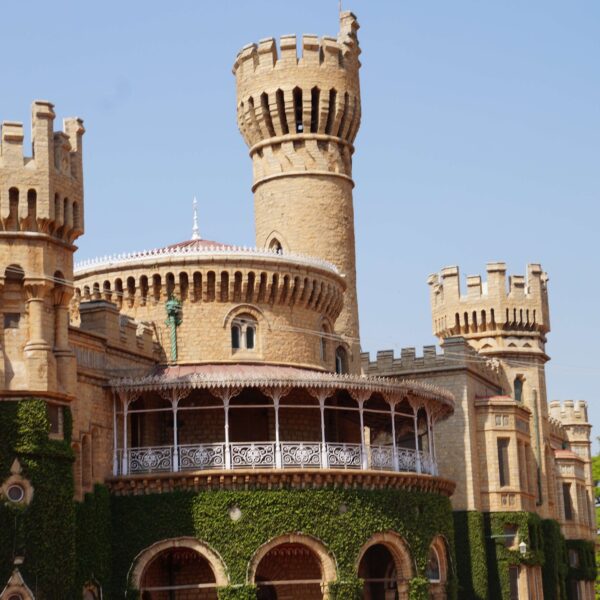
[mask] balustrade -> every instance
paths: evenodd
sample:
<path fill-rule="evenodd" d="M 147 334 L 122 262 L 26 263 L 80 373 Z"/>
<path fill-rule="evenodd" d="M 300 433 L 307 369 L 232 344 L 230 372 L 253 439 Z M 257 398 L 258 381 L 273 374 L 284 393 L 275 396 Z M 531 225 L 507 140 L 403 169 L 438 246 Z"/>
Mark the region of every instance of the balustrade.
<path fill-rule="evenodd" d="M 389 471 L 422 473 L 437 475 L 436 461 L 428 453 L 408 448 L 395 448 L 391 445 L 368 445 L 341 443 L 295 442 L 248 442 L 244 443 L 188 444 L 184 445 L 136 448 L 129 448 L 123 461 L 123 449 L 117 449 L 115 457 L 115 475 L 145 473 L 219 469 L 285 469 L 289 468 L 314 469 L 367 469 Z"/>

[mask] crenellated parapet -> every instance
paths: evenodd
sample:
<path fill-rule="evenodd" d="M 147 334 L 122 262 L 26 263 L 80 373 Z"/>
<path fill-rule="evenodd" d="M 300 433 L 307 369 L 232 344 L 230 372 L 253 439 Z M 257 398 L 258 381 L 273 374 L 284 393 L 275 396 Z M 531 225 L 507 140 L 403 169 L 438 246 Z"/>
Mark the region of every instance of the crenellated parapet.
<path fill-rule="evenodd" d="M 466 295 L 461 291 L 459 267 L 446 267 L 438 274 L 431 275 L 428 280 L 431 293 L 431 302 L 434 334 L 442 339 L 457 335 L 464 336 L 480 351 L 543 352 L 547 334 L 550 330 L 547 288 L 548 277 L 539 264 L 529 264 L 527 276 L 513 275 L 507 278 L 505 262 L 487 264 L 487 282 L 479 276 L 468 276 L 466 282 Z"/>
<path fill-rule="evenodd" d="M 54 131 L 55 112 L 52 104 L 45 101 L 35 101 L 32 106 L 32 156 L 26 156 L 23 148 L 24 132 L 23 123 L 3 121 L 0 151 L 0 234 L 14 234 L 20 232 L 32 232 L 46 234 L 70 244 L 83 233 L 83 188 L 82 137 L 85 132 L 81 118 L 64 119 L 63 131 Z"/>
<path fill-rule="evenodd" d="M 360 125 L 359 56 L 360 51 L 357 36 L 358 24 L 352 12 L 342 13 L 340 33 L 337 38 L 303 35 L 300 42 L 295 35 L 281 36 L 278 50 L 275 38 L 267 38 L 243 48 L 238 55 L 233 68 L 237 83 L 238 107 L 238 125 L 253 158 L 255 188 L 265 179 L 289 172 L 317 171 L 351 177 L 351 163 L 352 145 Z"/>
<path fill-rule="evenodd" d="M 576 447 L 587 448 L 590 443 L 591 432 L 592 426 L 588 419 L 587 407 L 587 403 L 582 400 L 577 401 L 567 400 L 562 402 L 554 400 L 549 403 L 549 413 L 550 417 L 560 424 L 561 428 L 566 434 L 566 438 L 577 454 L 583 453 L 587 455 L 582 458 L 590 458 L 584 450 L 577 451 Z"/>

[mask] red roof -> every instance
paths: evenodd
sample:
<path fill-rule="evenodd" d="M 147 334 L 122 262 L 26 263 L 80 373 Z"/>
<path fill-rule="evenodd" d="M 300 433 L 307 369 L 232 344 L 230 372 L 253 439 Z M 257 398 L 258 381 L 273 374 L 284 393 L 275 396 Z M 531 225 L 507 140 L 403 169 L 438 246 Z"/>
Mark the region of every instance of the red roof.
<path fill-rule="evenodd" d="M 166 246 L 165 249 L 187 248 L 193 250 L 202 250 L 212 248 L 228 248 L 232 245 L 209 240 L 199 239 L 192 239 L 190 240 L 184 241 Z"/>

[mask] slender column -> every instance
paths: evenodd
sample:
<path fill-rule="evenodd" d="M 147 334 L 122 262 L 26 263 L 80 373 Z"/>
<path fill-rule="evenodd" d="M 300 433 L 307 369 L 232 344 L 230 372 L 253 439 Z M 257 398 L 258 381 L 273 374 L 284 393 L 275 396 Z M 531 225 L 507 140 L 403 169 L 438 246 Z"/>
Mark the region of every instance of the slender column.
<path fill-rule="evenodd" d="M 229 436 L 229 406 L 230 398 L 223 398 L 224 410 L 225 423 L 224 427 L 225 441 L 225 468 L 229 470 L 231 467 L 231 458 Z"/>
<path fill-rule="evenodd" d="M 395 404 L 393 401 L 390 405 L 391 409 L 392 438 L 393 456 L 393 467 L 395 471 L 399 471 L 399 465 L 397 449 L 396 440 L 395 417 Z"/>
<path fill-rule="evenodd" d="M 427 417 L 428 439 L 428 444 L 429 464 L 430 469 L 432 476 L 434 473 L 433 451 L 432 440 L 432 433 L 431 416 L 428 409 L 426 412 Z"/>
<path fill-rule="evenodd" d="M 116 395 L 113 391 L 113 476 L 117 476 L 119 467 L 118 462 L 118 447 L 117 424 L 117 402 Z"/>
<path fill-rule="evenodd" d="M 46 282 L 38 282 L 26 282 L 25 289 L 28 296 L 29 322 L 29 339 L 24 350 L 49 350 L 50 346 L 44 337 L 44 313 L 45 299 L 48 288 Z"/>
<path fill-rule="evenodd" d="M 415 448 L 416 454 L 416 469 L 417 473 L 422 473 L 420 454 L 419 450 L 418 437 L 418 410 L 413 417 L 414 427 Z"/>
<path fill-rule="evenodd" d="M 321 395 L 318 399 L 319 403 L 320 411 L 321 424 L 322 452 L 321 464 L 322 468 L 327 468 L 328 464 L 326 443 L 325 420 L 325 413 L 324 415 L 326 397 Z"/>
<path fill-rule="evenodd" d="M 124 396 L 122 397 L 123 409 L 123 446 L 122 469 L 122 474 L 127 475 L 129 471 L 128 466 L 129 466 L 128 447 L 128 405 L 129 403 L 127 398 Z"/>
<path fill-rule="evenodd" d="M 174 392 L 172 400 L 173 422 L 173 468 L 174 472 L 179 472 L 179 455 L 178 432 L 178 404 L 179 400 Z"/>
<path fill-rule="evenodd" d="M 364 470 L 368 469 L 368 458 L 366 448 L 365 438 L 364 431 L 364 400 L 358 400 L 359 408 L 360 427 L 361 441 L 361 455 L 362 467 Z"/>
<path fill-rule="evenodd" d="M 273 398 L 275 415 L 275 456 L 276 468 L 282 468 L 282 456 L 280 444 L 279 417 L 279 409 L 280 397 L 278 394 L 274 394 Z"/>

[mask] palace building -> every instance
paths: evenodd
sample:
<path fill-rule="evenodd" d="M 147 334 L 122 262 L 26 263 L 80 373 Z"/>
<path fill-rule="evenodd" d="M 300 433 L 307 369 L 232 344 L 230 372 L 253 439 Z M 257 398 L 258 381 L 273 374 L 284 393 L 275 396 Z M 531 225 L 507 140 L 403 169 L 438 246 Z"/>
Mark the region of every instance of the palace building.
<path fill-rule="evenodd" d="M 462 293 L 458 268 L 446 268 L 430 278 L 433 330 L 442 348 L 394 352 L 361 353 L 356 285 L 352 157 L 361 118 L 358 23 L 353 13 L 343 12 L 337 37 L 285 36 L 245 46 L 234 61 L 238 125 L 252 160 L 256 248 L 201 239 L 195 219 L 191 239 L 161 248 L 74 263 L 75 242 L 84 232 L 83 121 L 70 118 L 55 132 L 53 104 L 37 100 L 32 106 L 32 152 L 24 155 L 22 123 L 3 122 L 0 158 L 0 390 L 0 600 L 131 599 L 148 600 L 537 599 L 593 599 L 595 525 L 589 424 L 584 401 L 548 402 L 544 373 L 549 322 L 548 278 L 539 265 L 529 265 L 527 276 L 507 276 L 504 263 L 488 264 L 487 281 L 472 275 Z"/>

